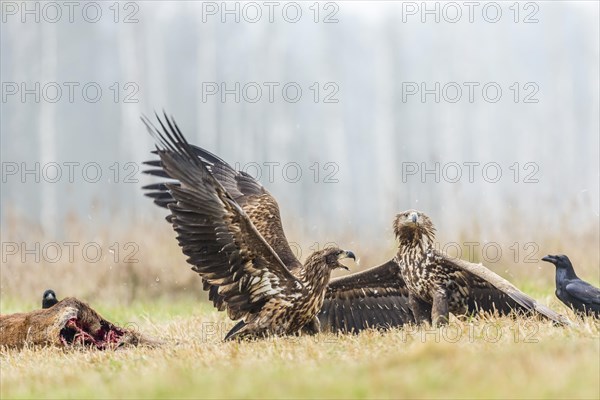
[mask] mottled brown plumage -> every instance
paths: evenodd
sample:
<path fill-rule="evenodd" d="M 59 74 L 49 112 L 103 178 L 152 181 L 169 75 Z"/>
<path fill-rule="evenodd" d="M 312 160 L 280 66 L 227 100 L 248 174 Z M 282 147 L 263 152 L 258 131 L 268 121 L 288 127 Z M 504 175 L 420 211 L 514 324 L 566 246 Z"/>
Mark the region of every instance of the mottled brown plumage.
<path fill-rule="evenodd" d="M 242 171 L 236 171 L 226 162 L 212 153 L 204 149 L 193 145 L 189 145 L 191 151 L 243 210 L 256 229 L 290 271 L 294 272 L 302 266 L 290 247 L 284 232 L 278 205 L 273 196 L 257 181 L 250 175 Z M 167 187 L 167 183 L 157 183 L 144 186 L 147 196 L 153 198 L 155 204 L 166 208 L 175 201 Z M 180 183 L 167 173 L 163 168 L 160 160 L 145 161 L 145 164 L 154 167 L 143 172 L 148 174 L 171 179 L 168 184 L 179 187 Z M 217 309 L 221 311 L 225 310 L 224 297 L 218 294 L 218 287 L 211 285 L 203 279 L 203 289 L 209 291 L 209 298 Z M 166 219 L 170 220 L 171 214 Z"/>
<path fill-rule="evenodd" d="M 281 250 L 285 236 L 273 236 L 268 240 L 259 232 L 247 213 L 239 204 L 245 204 L 251 215 L 253 205 L 262 204 L 260 195 L 256 196 L 249 191 L 236 193 L 239 181 L 232 188 L 233 196 L 216 177 L 221 171 L 221 166 L 208 168 L 208 162 L 198 157 L 198 150 L 189 145 L 174 122 L 165 116 L 165 123 L 157 117 L 162 129 L 158 130 L 147 119 L 143 119 L 149 131 L 157 139 L 160 164 L 165 176 L 178 180 L 176 184 L 164 184 L 171 198 L 162 197 L 171 212 L 168 219 L 178 234 L 177 239 L 193 270 L 199 274 L 213 295 L 213 300 L 218 307 L 225 306 L 231 319 L 244 319 L 227 334 L 226 338 L 262 337 L 268 335 L 294 334 L 307 324 L 315 321 L 315 317 L 322 305 L 326 287 L 333 269 L 346 267 L 338 262 L 344 258 L 355 258 L 353 253 L 335 248 L 330 248 L 312 253 L 303 266 L 292 268 L 286 265 L 273 246 Z M 265 214 L 254 212 L 255 220 L 259 221 Z M 275 230 L 283 228 L 270 224 L 266 230 Z M 228 179 L 236 176 L 224 174 L 220 179 Z M 242 180 L 241 187 L 246 190 L 246 183 Z"/>
<path fill-rule="evenodd" d="M 409 290 L 400 271 L 399 256 L 383 264 L 348 276 L 332 279 L 327 288 L 323 305 L 318 315 L 321 330 L 336 332 L 357 332 L 369 328 L 389 328 L 415 322 L 409 303 Z M 296 274 L 302 265 L 296 258 L 290 248 L 284 233 L 277 202 L 263 186 L 248 174 L 235 170 L 223 160 L 202 148 L 192 146 L 193 152 L 243 209 L 258 231 L 265 239 L 292 273 Z M 466 300 L 467 304 L 465 313 L 471 314 L 480 311 L 507 314 L 517 310 L 527 309 L 504 292 L 491 285 L 482 284 L 470 286 Z M 149 197 L 154 198 L 155 203 L 164 207 L 174 201 L 165 184 L 146 185 Z M 204 281 L 204 289 L 209 291 L 209 297 L 220 310 L 226 308 L 222 297 L 217 292 L 218 288 Z M 150 161 L 146 164 L 156 167 L 145 172 L 153 175 L 171 178 L 162 168 L 160 161 Z M 315 332 L 317 324 L 311 323 L 305 330 Z M 401 231 L 395 229 L 398 240 L 402 239 Z M 434 230 L 429 235 L 433 241 Z"/>
<path fill-rule="evenodd" d="M 409 302 L 417 323 L 427 321 L 436 324 L 447 323 L 449 312 L 458 315 L 465 314 L 475 307 L 486 311 L 509 308 L 522 311 L 534 311 L 554 321 L 562 323 L 566 322 L 565 318 L 539 303 L 519 290 L 507 281 L 480 264 L 475 264 L 453 259 L 434 249 L 435 228 L 426 214 L 413 210 L 408 210 L 397 215 L 394 224 L 394 229 L 399 241 L 399 249 L 397 257 L 401 273 L 409 293 Z"/>
<path fill-rule="evenodd" d="M 383 329 L 401 326 L 408 323 L 413 323 L 414 319 L 408 303 L 408 290 L 401 276 L 399 264 L 393 259 L 381 265 L 349 275 L 332 279 L 328 286 L 324 303 L 318 316 L 322 331 L 341 332 L 352 332 L 356 333 L 368 328 Z"/>
<path fill-rule="evenodd" d="M 318 320 L 323 330 L 335 332 L 357 332 L 369 328 L 386 328 L 414 321 L 408 306 L 408 293 L 399 273 L 399 266 L 392 260 L 382 265 L 365 271 L 331 280 L 327 288 L 323 305 L 318 315 Z M 292 274 L 298 275 L 303 266 L 291 250 L 284 232 L 277 201 L 261 184 L 248 174 L 233 169 L 228 163 L 205 149 L 190 144 L 191 150 L 198 160 L 203 164 L 243 210 L 259 233 L 272 248 Z M 158 206 L 165 207 L 175 202 L 165 182 L 145 186 L 147 196 L 151 197 Z M 179 186 L 179 182 L 165 171 L 159 159 L 144 163 L 152 167 L 144 172 L 152 175 L 171 179 L 170 185 Z M 218 294 L 218 288 L 203 280 L 203 288 L 209 292 L 209 298 L 219 310 L 224 311 L 226 306 L 223 296 Z M 318 329 L 318 324 L 312 322 L 305 331 L 315 333 Z"/>
<path fill-rule="evenodd" d="M 287 267 L 292 270 L 302 266 L 290 247 L 285 234 L 281 220 L 279 207 L 274 197 L 257 181 L 250 175 L 242 171 L 236 171 L 226 162 L 209 151 L 194 145 L 189 145 L 192 152 L 243 210 L 266 241 L 276 252 Z M 175 201 L 164 183 L 157 183 L 144 186 L 147 191 L 146 195 L 154 199 L 155 204 L 165 208 L 171 203 Z M 160 160 L 154 160 L 143 163 L 156 168 L 145 170 L 146 174 L 174 179 L 162 167 Z M 178 186 L 177 180 L 170 182 L 171 185 Z"/>

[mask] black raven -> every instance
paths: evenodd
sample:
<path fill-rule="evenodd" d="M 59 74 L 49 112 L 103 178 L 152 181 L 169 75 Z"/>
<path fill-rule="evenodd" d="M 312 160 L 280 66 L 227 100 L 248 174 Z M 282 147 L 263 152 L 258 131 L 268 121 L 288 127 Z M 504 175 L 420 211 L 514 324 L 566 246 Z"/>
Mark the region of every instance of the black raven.
<path fill-rule="evenodd" d="M 53 290 L 49 289 L 44 292 L 42 302 L 42 308 L 45 309 L 49 308 L 58 303 L 58 301 L 55 293 Z"/>
<path fill-rule="evenodd" d="M 556 289 L 555 294 L 563 303 L 572 308 L 577 312 L 583 314 L 593 314 L 598 318 L 600 315 L 600 289 L 597 288 L 582 280 L 577 276 L 569 259 L 566 255 L 547 255 L 541 259 L 554 264 L 556 268 L 556 273 L 555 277 L 556 283 Z"/>

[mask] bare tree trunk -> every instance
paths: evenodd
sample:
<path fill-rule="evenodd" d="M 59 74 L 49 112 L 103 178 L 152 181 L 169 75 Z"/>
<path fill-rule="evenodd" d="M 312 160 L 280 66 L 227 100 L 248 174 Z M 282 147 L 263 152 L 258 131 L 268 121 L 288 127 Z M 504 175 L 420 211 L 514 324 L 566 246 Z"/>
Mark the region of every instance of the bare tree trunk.
<path fill-rule="evenodd" d="M 43 169 L 47 163 L 56 162 L 56 139 L 55 112 L 56 106 L 46 101 L 42 97 L 40 104 L 40 111 L 38 132 L 40 151 L 40 169 Z M 41 81 L 41 85 L 56 80 L 57 60 L 57 24 L 50 23 L 46 24 L 41 24 L 42 56 Z M 41 186 L 40 213 L 40 218 L 41 226 L 50 237 L 56 234 L 57 207 L 56 184 L 43 182 Z"/>
<path fill-rule="evenodd" d="M 139 144 L 140 132 L 140 126 L 139 119 L 141 112 L 139 101 L 139 92 L 130 98 L 125 97 L 131 93 L 131 89 L 140 87 L 139 59 L 136 53 L 135 40 L 135 26 L 130 26 L 122 31 L 118 41 L 119 61 L 122 79 L 118 82 L 119 88 L 117 88 L 119 95 L 118 99 L 121 112 L 120 119 L 120 132 L 116 135 L 120 138 L 119 149 L 123 157 L 123 162 L 119 169 L 119 183 L 123 182 L 126 172 L 131 170 L 125 163 L 134 162 L 138 167 L 146 155 L 149 147 Z M 131 190 L 124 190 L 127 199 L 136 210 L 140 210 L 139 206 L 143 200 L 142 196 L 133 195 Z M 150 142 L 148 135 L 143 135 L 146 139 Z M 124 185 L 129 189 L 132 185 Z"/>

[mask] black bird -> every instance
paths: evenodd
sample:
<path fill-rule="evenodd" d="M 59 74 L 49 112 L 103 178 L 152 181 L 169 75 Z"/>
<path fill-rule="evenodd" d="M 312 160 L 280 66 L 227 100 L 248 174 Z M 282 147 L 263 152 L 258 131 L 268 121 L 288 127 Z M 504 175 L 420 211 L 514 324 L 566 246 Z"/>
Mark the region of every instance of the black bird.
<path fill-rule="evenodd" d="M 577 312 L 581 314 L 592 314 L 599 318 L 600 314 L 600 289 L 599 289 L 580 279 L 575 272 L 572 264 L 566 255 L 547 255 L 541 260 L 554 264 L 556 268 L 556 273 L 555 277 L 556 283 L 556 289 L 555 294 L 563 303 L 572 308 Z"/>
<path fill-rule="evenodd" d="M 49 308 L 55 305 L 58 301 L 55 293 L 53 290 L 49 289 L 44 292 L 42 302 L 42 308 L 45 309 Z"/>

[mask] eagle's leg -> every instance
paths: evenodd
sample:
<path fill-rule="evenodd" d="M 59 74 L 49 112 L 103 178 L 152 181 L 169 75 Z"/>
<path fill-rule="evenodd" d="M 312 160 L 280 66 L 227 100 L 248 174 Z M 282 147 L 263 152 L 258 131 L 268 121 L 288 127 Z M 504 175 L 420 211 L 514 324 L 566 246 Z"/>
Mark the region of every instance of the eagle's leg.
<path fill-rule="evenodd" d="M 433 294 L 432 317 L 432 323 L 436 326 L 446 325 L 449 321 L 448 297 L 446 291 L 437 291 Z"/>
<path fill-rule="evenodd" d="M 301 331 L 302 334 L 313 335 L 317 334 L 321 332 L 321 328 L 320 321 L 317 316 L 314 316 L 313 319 L 302 328 Z"/>
<path fill-rule="evenodd" d="M 416 324 L 431 323 L 432 308 L 431 304 L 424 301 L 415 296 L 411 293 L 409 293 L 409 304 L 411 309 L 413 313 Z"/>

